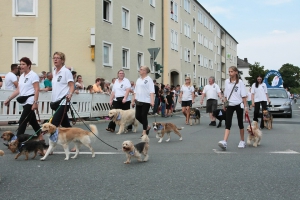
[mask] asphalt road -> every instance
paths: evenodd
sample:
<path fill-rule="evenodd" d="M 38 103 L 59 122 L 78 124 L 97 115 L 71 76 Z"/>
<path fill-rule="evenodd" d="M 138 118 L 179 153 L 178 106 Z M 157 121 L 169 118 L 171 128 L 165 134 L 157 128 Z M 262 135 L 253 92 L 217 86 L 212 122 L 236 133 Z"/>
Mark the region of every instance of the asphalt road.
<path fill-rule="evenodd" d="M 222 128 L 210 127 L 208 115 L 201 109 L 201 125 L 190 126 L 184 125 L 184 118 L 179 114 L 167 119 L 156 117 L 157 121 L 168 121 L 186 127 L 181 131 L 184 141 L 179 141 L 178 135 L 172 134 L 170 142 L 157 143 L 154 132 L 150 131 L 150 140 L 149 161 L 145 163 L 139 163 L 134 159 L 130 165 L 123 164 L 126 158 L 124 154 L 104 144 L 97 139 L 91 144 L 97 153 L 96 157 L 92 158 L 90 154 L 80 154 L 78 158 L 65 161 L 62 147 L 58 146 L 54 155 L 48 157 L 45 162 L 38 159 L 25 161 L 22 155 L 18 160 L 14 160 L 14 155 L 7 150 L 1 142 L 0 147 L 7 154 L 0 158 L 0 195 L 1 199 L 120 199 L 160 199 L 164 200 L 173 199 L 183 200 L 194 199 L 273 199 L 299 199 L 300 191 L 299 181 L 300 175 L 299 167 L 300 163 L 300 114 L 299 103 L 294 108 L 293 119 L 274 117 L 273 130 L 263 130 L 263 138 L 259 148 L 249 147 L 238 150 L 239 132 L 235 116 L 228 144 L 228 150 L 224 152 L 220 150 L 217 144 L 219 140 L 223 139 L 224 129 L 224 122 Z M 111 145 L 120 149 L 123 141 L 128 139 L 137 143 L 141 134 L 141 124 L 138 129 L 138 133 L 130 133 L 118 135 L 104 131 L 108 123 L 97 124 L 99 132 L 99 137 Z M 81 152 L 90 152 L 86 147 L 81 147 Z M 153 122 L 155 118 L 151 117 L 148 121 Z M 28 134 L 33 132 L 29 129 Z"/>

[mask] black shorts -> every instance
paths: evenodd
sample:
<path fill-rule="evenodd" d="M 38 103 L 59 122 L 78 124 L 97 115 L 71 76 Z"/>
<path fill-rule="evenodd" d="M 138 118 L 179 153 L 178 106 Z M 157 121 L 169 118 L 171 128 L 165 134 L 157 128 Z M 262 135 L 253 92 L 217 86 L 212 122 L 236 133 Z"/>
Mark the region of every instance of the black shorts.
<path fill-rule="evenodd" d="M 182 101 L 181 104 L 182 107 L 189 107 L 187 106 L 192 107 L 192 100 L 188 100 L 190 101 Z"/>
<path fill-rule="evenodd" d="M 166 107 L 166 109 L 171 109 L 172 105 L 173 104 L 167 104 Z"/>
<path fill-rule="evenodd" d="M 213 113 L 213 111 L 217 109 L 217 107 L 218 101 L 214 99 L 208 99 L 206 105 L 206 113 Z"/>

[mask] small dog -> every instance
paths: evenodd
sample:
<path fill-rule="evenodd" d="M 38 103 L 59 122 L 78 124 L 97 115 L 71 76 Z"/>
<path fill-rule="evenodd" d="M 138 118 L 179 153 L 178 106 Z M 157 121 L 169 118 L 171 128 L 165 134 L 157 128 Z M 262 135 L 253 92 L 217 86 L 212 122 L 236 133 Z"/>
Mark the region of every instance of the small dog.
<path fill-rule="evenodd" d="M 222 122 L 223 120 L 226 121 L 226 111 L 222 109 L 217 109 L 215 110 L 214 110 L 212 114 L 213 116 L 214 117 L 219 120 L 219 122 L 217 128 L 221 127 L 222 126 Z"/>
<path fill-rule="evenodd" d="M 137 129 L 138 125 L 138 120 L 136 120 L 135 115 L 135 110 L 133 109 L 126 110 L 118 109 L 114 109 L 110 110 L 108 115 L 116 124 L 120 126 L 118 131 L 117 134 L 120 134 L 124 132 L 126 133 L 128 132 L 127 127 L 127 126 L 132 124 L 134 126 L 133 131 L 135 133 Z"/>
<path fill-rule="evenodd" d="M 128 164 L 130 164 L 131 160 L 131 157 L 136 157 L 140 162 L 144 161 L 144 162 L 148 161 L 149 157 L 148 153 L 149 147 L 149 139 L 147 135 L 143 135 L 141 139 L 141 142 L 135 145 L 134 145 L 132 141 L 124 141 L 122 145 L 122 149 L 126 154 L 127 160 L 123 163 Z M 144 158 L 142 161 L 141 154 L 145 155 L 144 156 Z"/>
<path fill-rule="evenodd" d="M 190 116 L 189 123 L 191 127 L 193 124 L 193 120 L 195 121 L 194 124 L 201 124 L 200 123 L 200 116 L 201 118 L 200 113 L 200 111 L 196 108 L 191 108 L 190 111 Z M 197 122 L 198 120 L 198 123 Z"/>
<path fill-rule="evenodd" d="M 251 125 L 252 129 L 252 133 L 251 130 L 250 125 L 248 125 L 247 130 L 248 132 L 247 145 L 251 145 L 251 142 L 253 142 L 253 146 L 256 147 L 260 145 L 260 142 L 262 137 L 262 133 L 258 126 L 258 123 L 255 121 L 253 121 Z"/>
<path fill-rule="evenodd" d="M 157 131 L 156 138 L 160 138 L 161 139 L 157 142 L 161 143 L 163 139 L 165 133 L 169 134 L 168 135 L 168 140 L 167 138 L 166 142 L 169 142 L 171 138 L 170 137 L 170 133 L 173 132 L 179 136 L 180 137 L 179 140 L 182 141 L 182 137 L 179 131 L 177 130 L 182 130 L 184 127 L 179 128 L 175 125 L 173 123 L 169 123 L 153 122 L 153 129 L 156 133 Z"/>
<path fill-rule="evenodd" d="M 267 110 L 263 110 L 263 114 L 264 128 L 265 126 L 268 130 L 272 129 L 273 117 L 271 113 Z"/>
<path fill-rule="evenodd" d="M 79 152 L 79 148 L 81 144 L 82 144 L 88 147 L 92 153 L 92 157 L 96 157 L 93 149 L 91 146 L 91 136 L 94 136 L 98 134 L 98 131 L 96 126 L 91 124 L 90 127 L 92 132 L 87 131 L 80 128 L 73 127 L 71 128 L 58 128 L 52 124 L 50 123 L 44 123 L 42 127 L 42 134 L 48 134 L 50 135 L 49 140 L 49 147 L 47 150 L 46 154 L 39 160 L 45 160 L 49 154 L 53 151 L 57 144 L 59 144 L 63 146 L 66 156 L 65 160 L 69 160 L 69 143 L 73 141 L 75 144 L 76 151 L 75 155 L 71 158 L 75 159 L 78 156 Z"/>
<path fill-rule="evenodd" d="M 0 150 L 0 156 L 3 156 L 5 154 L 3 150 Z"/>
<path fill-rule="evenodd" d="M 49 145 L 46 145 L 44 140 L 37 141 L 33 141 L 31 140 L 22 144 L 19 150 L 20 151 L 15 157 L 16 160 L 20 155 L 24 154 L 26 156 L 25 160 L 28 160 L 28 157 L 30 152 L 34 152 L 34 156 L 32 158 L 33 160 L 36 156 L 38 151 L 40 152 L 43 157 L 44 155 L 43 151 L 49 147 Z"/>

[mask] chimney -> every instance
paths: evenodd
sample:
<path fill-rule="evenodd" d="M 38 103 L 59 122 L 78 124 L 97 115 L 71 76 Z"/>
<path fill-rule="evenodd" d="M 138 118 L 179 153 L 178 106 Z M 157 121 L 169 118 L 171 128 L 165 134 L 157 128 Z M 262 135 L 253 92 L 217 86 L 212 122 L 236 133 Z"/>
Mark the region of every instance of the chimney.
<path fill-rule="evenodd" d="M 246 58 L 244 58 L 244 62 L 248 63 L 248 59 Z"/>

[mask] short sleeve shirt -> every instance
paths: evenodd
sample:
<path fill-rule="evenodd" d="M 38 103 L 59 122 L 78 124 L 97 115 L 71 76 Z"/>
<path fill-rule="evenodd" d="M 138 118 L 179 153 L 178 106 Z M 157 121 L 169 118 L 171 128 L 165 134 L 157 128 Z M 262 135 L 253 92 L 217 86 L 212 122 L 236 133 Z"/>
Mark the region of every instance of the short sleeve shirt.
<path fill-rule="evenodd" d="M 229 78 L 228 80 L 227 78 L 225 82 L 225 86 L 224 97 L 226 97 L 228 99 L 230 107 L 231 106 L 233 106 L 241 104 L 243 101 L 243 97 L 246 97 L 247 95 L 246 89 L 244 84 L 242 80 L 239 80 L 239 83 L 235 84 L 235 82 L 230 82 Z M 231 97 L 229 98 L 229 97 L 232 90 L 232 88 L 233 90 L 233 91 Z M 234 90 L 233 88 L 234 87 Z"/>
<path fill-rule="evenodd" d="M 144 78 L 145 79 L 139 78 L 137 79 L 136 84 L 134 91 L 136 100 L 146 103 L 150 103 L 151 99 L 150 100 L 150 95 L 151 93 L 155 93 L 153 80 L 148 76 Z"/>
<path fill-rule="evenodd" d="M 116 102 L 116 98 L 119 97 L 124 97 L 127 89 L 130 89 L 131 87 L 130 81 L 126 78 L 124 76 L 123 80 L 119 81 L 119 79 L 116 79 L 113 85 L 112 91 L 113 91 L 115 95 L 115 99 L 114 99 Z M 126 101 L 130 101 L 130 99 L 129 94 L 126 100 Z"/>
<path fill-rule="evenodd" d="M 182 99 L 180 100 L 184 101 L 188 101 L 192 100 L 192 95 L 194 92 L 194 88 L 195 87 L 191 86 L 182 85 L 181 89 L 180 90 L 182 93 Z"/>
<path fill-rule="evenodd" d="M 34 94 L 35 94 L 34 86 L 32 85 L 36 82 L 39 82 L 39 77 L 36 73 L 31 70 L 26 76 L 24 72 L 20 77 L 19 82 L 19 96 L 28 96 Z M 24 104 L 20 104 L 22 105 L 29 104 L 33 104 L 34 100 L 34 96 L 32 96 L 28 98 Z"/>
<path fill-rule="evenodd" d="M 57 74 L 55 69 L 53 73 L 52 86 L 52 94 L 51 101 L 54 102 L 59 100 L 66 96 L 69 92 L 69 88 L 70 89 L 68 85 L 69 82 L 74 82 L 73 77 L 71 71 L 64 66 L 63 66 Z"/>
<path fill-rule="evenodd" d="M 266 98 L 267 91 L 267 87 L 265 83 L 263 83 L 259 84 L 257 88 L 256 87 L 254 82 L 251 88 L 251 93 L 254 94 L 254 102 L 268 101 L 267 100 L 267 96 Z"/>
<path fill-rule="evenodd" d="M 209 85 L 209 84 L 204 87 L 203 93 L 207 94 L 206 95 L 206 98 L 209 99 L 213 99 L 218 100 L 218 93 L 220 93 L 221 92 L 219 87 L 218 85 L 214 83 L 215 84 Z"/>
<path fill-rule="evenodd" d="M 44 84 L 45 88 L 52 88 L 52 83 L 49 79 L 45 79 Z"/>
<path fill-rule="evenodd" d="M 17 76 L 13 73 L 12 72 L 8 72 L 5 76 L 5 89 L 8 90 L 15 90 L 16 88 L 14 84 L 14 82 L 15 82 L 19 81 L 17 80 Z"/>

